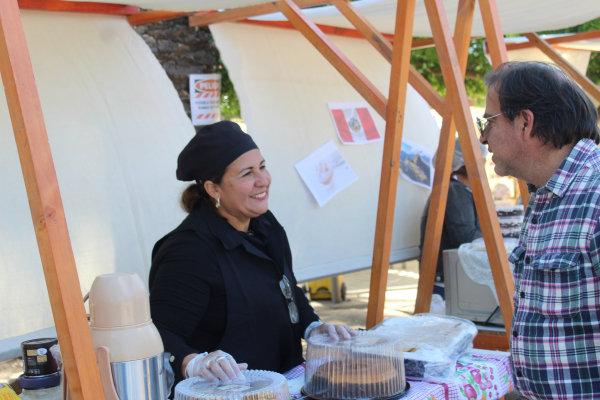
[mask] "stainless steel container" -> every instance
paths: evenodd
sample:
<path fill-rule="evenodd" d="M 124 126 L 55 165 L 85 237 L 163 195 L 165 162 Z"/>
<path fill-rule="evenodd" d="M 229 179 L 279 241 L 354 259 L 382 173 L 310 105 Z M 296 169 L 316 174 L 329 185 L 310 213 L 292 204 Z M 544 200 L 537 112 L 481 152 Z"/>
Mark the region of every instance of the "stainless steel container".
<path fill-rule="evenodd" d="M 118 396 L 120 400 L 160 400 L 167 399 L 168 395 L 167 380 L 165 370 L 163 353 L 153 357 L 132 361 L 111 363 L 112 374 L 115 388 Z"/>

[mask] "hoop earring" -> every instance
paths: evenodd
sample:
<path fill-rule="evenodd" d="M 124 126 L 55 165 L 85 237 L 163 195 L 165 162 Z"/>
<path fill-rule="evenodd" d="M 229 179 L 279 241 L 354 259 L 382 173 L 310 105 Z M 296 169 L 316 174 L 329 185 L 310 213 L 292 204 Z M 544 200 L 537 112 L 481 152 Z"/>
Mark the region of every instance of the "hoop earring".
<path fill-rule="evenodd" d="M 219 208 L 220 206 L 220 198 L 217 198 L 216 208 Z"/>

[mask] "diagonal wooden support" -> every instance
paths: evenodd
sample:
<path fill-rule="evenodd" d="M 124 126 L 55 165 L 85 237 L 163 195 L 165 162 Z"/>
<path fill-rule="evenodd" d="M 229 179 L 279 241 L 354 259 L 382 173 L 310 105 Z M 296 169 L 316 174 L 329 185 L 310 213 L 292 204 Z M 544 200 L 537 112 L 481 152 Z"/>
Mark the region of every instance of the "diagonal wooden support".
<path fill-rule="evenodd" d="M 386 124 L 377 216 L 369 299 L 366 325 L 368 329 L 382 321 L 385 303 L 385 297 L 390 256 L 396 197 L 399 173 L 400 157 L 406 98 L 408 83 L 412 36 L 415 8 L 415 0 L 398 0 L 395 29 L 390 83 L 389 98 L 386 120 Z"/>
<path fill-rule="evenodd" d="M 594 30 L 596 31 L 583 32 L 570 35 L 552 38 L 544 39 L 547 43 L 553 46 L 553 47 L 558 46 L 565 48 L 570 47 L 566 43 L 584 40 L 596 39 L 600 38 L 600 30 Z M 507 50 L 516 50 L 535 47 L 535 44 L 531 42 L 526 42 L 522 43 L 514 43 L 506 44 Z"/>
<path fill-rule="evenodd" d="M 104 398 L 79 282 L 60 193 L 28 50 L 17 1 L 13 0 L 1 0 L 0 5 L 0 68 L 28 197 L 43 268 L 71 395 L 73 399 L 99 400 Z"/>
<path fill-rule="evenodd" d="M 199 13 L 189 19 L 190 26 L 207 26 L 211 24 L 226 22 L 232 22 L 254 17 L 267 14 L 275 13 L 279 11 L 274 2 L 269 3 L 232 9 L 224 11 L 209 14 L 205 13 Z M 305 8 L 323 5 L 330 3 L 330 0 L 295 0 L 295 4 L 300 8 Z"/>
<path fill-rule="evenodd" d="M 508 61 L 508 58 L 506 46 L 502 32 L 500 21 L 495 0 L 479 0 L 480 7 L 488 44 L 493 68 L 497 68 L 501 64 Z M 521 195 L 522 202 L 525 207 L 528 204 L 530 197 L 526 183 L 518 178 L 518 183 Z"/>
<path fill-rule="evenodd" d="M 362 35 L 365 38 L 379 51 L 381 55 L 391 63 L 393 50 L 392 43 L 371 24 L 348 0 L 335 0 L 332 4 L 351 22 Z M 441 115 L 443 112 L 444 99 L 418 71 L 411 65 L 409 67 L 409 83 L 428 103 L 433 108 Z"/>
<path fill-rule="evenodd" d="M 468 105 L 468 100 L 455 47 L 451 38 L 451 34 L 442 0 L 425 0 L 425 4 L 441 66 L 443 75 L 447 90 L 447 100 L 451 105 L 458 130 L 461 147 L 472 186 L 473 194 L 489 259 L 507 335 L 510 331 L 514 309 L 512 298 L 514 287 L 506 253 L 494 205 L 484 169 L 478 142 Z"/>
<path fill-rule="evenodd" d="M 276 6 L 287 18 L 340 73 L 357 91 L 375 110 L 378 114 L 385 118 L 388 101 L 381 93 L 350 61 L 326 36 L 312 21 L 305 16 L 297 5 L 291 0 L 282 0 L 275 3 Z"/>
<path fill-rule="evenodd" d="M 428 211 L 428 217 L 421 260 L 418 288 L 414 314 L 429 312 L 435 278 L 447 201 L 455 141 L 456 127 L 450 102 L 448 100 L 443 115 L 443 120 L 436 160 L 434 179 Z M 454 41 L 457 51 L 460 68 L 463 79 L 466 73 L 469 46 L 476 0 L 460 0 L 457 13 L 457 18 L 455 26 Z"/>
<path fill-rule="evenodd" d="M 580 72 L 566 60 L 543 39 L 536 33 L 523 34 L 532 43 L 554 62 L 562 68 L 590 95 L 598 101 L 600 101 L 600 88 L 596 85 L 586 76 Z"/>

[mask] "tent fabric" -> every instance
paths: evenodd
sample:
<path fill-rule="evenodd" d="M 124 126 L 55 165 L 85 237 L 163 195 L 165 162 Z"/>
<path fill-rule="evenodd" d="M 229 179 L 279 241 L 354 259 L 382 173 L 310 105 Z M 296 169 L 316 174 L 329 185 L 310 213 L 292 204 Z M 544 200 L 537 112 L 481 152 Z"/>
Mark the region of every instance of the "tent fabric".
<path fill-rule="evenodd" d="M 513 34 L 560 29 L 580 24 L 594 18 L 600 17 L 600 2 L 596 0 L 578 0 L 575 7 L 573 2 L 562 0 L 503 0 L 496 2 L 504 34 Z M 219 10 L 268 3 L 263 0 L 144 0 L 116 1 L 107 1 L 111 3 L 136 5 L 145 8 L 159 10 L 192 12 L 196 11 Z M 352 3 L 380 32 L 393 34 L 397 0 L 360 0 Z M 305 9 L 305 13 L 316 23 L 354 29 L 352 25 L 333 6 Z M 413 36 L 432 37 L 424 2 L 417 1 L 416 6 Z M 444 0 L 444 4 L 451 28 L 453 31 L 459 0 Z M 473 26 L 472 36 L 485 36 L 478 3 L 477 6 Z M 282 14 L 278 13 L 258 19 L 277 20 L 287 20 Z M 92 1 L 90 0 L 74 0 L 78 1 Z"/>
<path fill-rule="evenodd" d="M 600 3 L 596 0 L 579 0 L 575 8 L 571 2 L 560 0 L 503 0 L 496 2 L 501 23 L 503 34 L 513 34 L 561 29 L 580 24 L 600 16 Z M 353 3 L 360 11 L 380 32 L 394 34 L 397 0 L 361 0 Z M 318 24 L 354 29 L 353 25 L 333 6 L 329 6 L 304 10 L 307 16 L 314 22 Z M 418 1 L 416 5 L 413 36 L 418 37 L 431 37 L 432 35 L 424 2 Z M 444 0 L 444 6 L 452 33 L 453 33 L 459 0 Z M 472 32 L 472 36 L 485 36 L 485 32 L 478 2 L 475 11 Z M 266 20 L 287 20 L 280 12 L 266 16 L 256 18 Z"/>
<path fill-rule="evenodd" d="M 344 145 L 338 140 L 327 102 L 359 102 L 364 100 L 303 36 L 296 31 L 243 24 L 228 23 L 211 26 L 211 31 L 239 98 L 243 117 L 251 134 L 261 150 L 272 177 L 269 206 L 286 230 L 291 244 L 295 275 L 303 281 L 371 267 L 383 147 L 383 141 L 357 146 Z M 332 139 L 359 179 L 320 208 L 294 168 L 295 164 Z M 400 176 L 392 241 L 392 258 L 397 260 L 415 258 L 418 254 L 420 216 L 430 191 L 410 183 Z M 366 41 L 334 36 L 332 40 L 341 50 L 387 98 L 391 65 Z M 438 147 L 439 129 L 425 100 L 410 86 L 407 96 L 403 138 L 433 150 Z M 369 107 L 380 132 L 385 133 L 385 121 Z"/>
<path fill-rule="evenodd" d="M 22 10 L 21 13 L 65 211 L 82 292 L 87 293 L 96 275 L 121 271 L 138 272 L 145 281 L 149 271 L 152 246 L 163 235 L 176 227 L 185 215 L 178 205 L 178 196 L 185 185 L 175 179 L 177 155 L 195 133 L 173 85 L 149 48 L 122 16 L 65 13 Z M 54 324 L 11 123 L 5 97 L 0 95 L 0 201 L 3 211 L 0 215 L 0 358 L 19 356 L 18 338 L 25 334 L 51 328 Z"/>

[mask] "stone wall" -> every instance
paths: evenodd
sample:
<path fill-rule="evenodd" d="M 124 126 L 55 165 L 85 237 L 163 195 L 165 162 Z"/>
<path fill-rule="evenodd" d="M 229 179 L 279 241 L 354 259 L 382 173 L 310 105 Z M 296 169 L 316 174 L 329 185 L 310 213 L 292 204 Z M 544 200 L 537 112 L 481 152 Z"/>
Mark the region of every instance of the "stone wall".
<path fill-rule="evenodd" d="M 167 73 L 177 91 L 187 113 L 190 118 L 189 91 L 189 74 L 214 73 L 218 63 L 218 54 L 210 32 L 208 28 L 202 28 L 188 27 L 188 16 L 176 19 L 133 27 L 148 45 Z"/>

